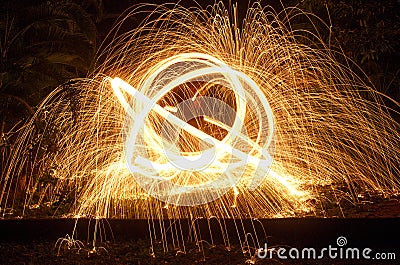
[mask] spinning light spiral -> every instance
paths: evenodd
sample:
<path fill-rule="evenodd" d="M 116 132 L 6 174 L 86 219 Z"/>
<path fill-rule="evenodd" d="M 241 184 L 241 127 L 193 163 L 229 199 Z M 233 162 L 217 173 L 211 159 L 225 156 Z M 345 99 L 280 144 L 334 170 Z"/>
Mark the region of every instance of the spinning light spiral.
<path fill-rule="evenodd" d="M 73 81 L 54 90 L 43 102 L 21 132 L 8 161 L 8 168 L 0 182 L 0 206 L 4 216 L 12 209 L 22 208 L 21 215 L 30 209 L 62 204 L 69 206 L 67 211 L 60 206 L 53 211 L 72 216 L 166 219 L 213 217 L 220 218 L 258 218 L 276 216 L 294 216 L 311 212 L 319 203 L 310 204 L 311 198 L 320 201 L 320 187 L 330 186 L 338 200 L 345 198 L 355 202 L 358 192 L 371 190 L 389 194 L 397 192 L 399 187 L 400 126 L 389 114 L 379 93 L 350 70 L 346 63 L 339 63 L 333 50 L 328 48 L 322 41 L 306 45 L 298 40 L 313 33 L 291 29 L 291 18 L 302 15 L 312 20 L 312 16 L 294 8 L 285 10 L 278 14 L 257 4 L 248 9 L 245 21 L 238 23 L 236 9 L 232 14 L 220 3 L 206 9 L 164 5 L 156 6 L 139 27 L 131 29 L 129 20 L 149 7 L 137 6 L 124 13 L 106 39 L 98 55 L 97 66 L 87 78 Z M 336 182 L 346 185 L 347 191 L 335 190 Z"/>
<path fill-rule="evenodd" d="M 115 93 L 128 115 L 129 122 L 125 150 L 128 166 L 140 185 L 151 195 L 168 203 L 179 205 L 190 205 L 203 204 L 220 197 L 231 189 L 235 189 L 243 175 L 253 176 L 253 183 L 248 183 L 253 191 L 267 174 L 272 158 L 268 151 L 273 143 L 273 116 L 270 107 L 261 90 L 254 81 L 244 74 L 234 70 L 222 62 L 209 55 L 197 53 L 176 55 L 159 63 L 139 91 L 118 78 L 114 78 L 111 83 Z M 175 88 L 202 82 L 192 98 L 183 101 L 174 106 L 162 107 L 157 103 Z M 197 117 L 203 117 L 205 122 L 215 125 L 217 130 L 225 130 L 226 134 L 221 141 L 186 122 Z M 219 89 L 230 89 L 233 95 L 236 111 L 226 103 L 216 98 L 201 96 L 210 92 L 217 84 Z M 182 140 L 193 148 L 195 138 L 203 144 L 213 146 L 201 151 L 182 152 L 179 144 L 180 130 L 184 130 L 186 134 Z M 254 140 L 247 136 L 247 126 L 257 127 L 258 131 Z M 133 109 L 124 97 L 122 91 L 134 98 Z M 250 181 L 242 180 L 240 186 Z M 151 119 L 146 116 L 154 114 Z M 252 114 L 254 118 L 245 117 Z M 271 176 L 277 177 L 272 171 Z"/>

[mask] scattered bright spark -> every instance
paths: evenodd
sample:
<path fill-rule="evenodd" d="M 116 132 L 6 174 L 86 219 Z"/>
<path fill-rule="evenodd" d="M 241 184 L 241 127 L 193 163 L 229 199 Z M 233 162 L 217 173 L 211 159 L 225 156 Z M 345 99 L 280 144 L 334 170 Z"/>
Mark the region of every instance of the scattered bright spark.
<path fill-rule="evenodd" d="M 2 210 L 41 205 L 59 200 L 60 194 L 71 201 L 70 216 L 111 217 L 157 219 L 203 218 L 259 218 L 275 216 L 292 216 L 310 211 L 309 198 L 317 198 L 319 186 L 345 182 L 349 191 L 346 195 L 355 200 L 362 190 L 377 190 L 393 194 L 399 190 L 400 127 L 383 106 L 382 96 L 347 67 L 337 62 L 332 52 L 322 42 L 317 44 L 327 49 L 317 49 L 300 43 L 297 38 L 302 33 L 291 29 L 290 18 L 299 15 L 307 15 L 296 9 L 285 10 L 284 21 L 275 13 L 256 4 L 248 10 L 246 19 L 241 23 L 220 3 L 206 9 L 189 10 L 178 6 L 159 5 L 138 28 L 125 32 L 130 18 L 143 11 L 139 6 L 125 14 L 110 33 L 99 55 L 98 66 L 89 77 L 59 87 L 46 98 L 21 132 L 9 159 L 8 168 L 0 182 L 0 206 Z M 50 176 L 51 182 L 42 181 Z"/>

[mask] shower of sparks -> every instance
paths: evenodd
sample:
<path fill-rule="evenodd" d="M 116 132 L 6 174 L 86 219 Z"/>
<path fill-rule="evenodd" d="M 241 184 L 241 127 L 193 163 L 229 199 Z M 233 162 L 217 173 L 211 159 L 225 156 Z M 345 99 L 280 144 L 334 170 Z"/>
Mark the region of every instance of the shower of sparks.
<path fill-rule="evenodd" d="M 358 192 L 365 190 L 377 190 L 388 193 L 395 192 L 399 189 L 400 126 L 389 114 L 382 102 L 382 96 L 344 65 L 337 62 L 328 47 L 316 49 L 299 43 L 298 38 L 303 32 L 290 29 L 291 17 L 305 14 L 294 8 L 277 14 L 256 4 L 248 9 L 246 19 L 239 23 L 234 11 L 232 16 L 220 2 L 206 10 L 164 5 L 155 7 L 140 27 L 127 31 L 129 19 L 144 10 L 143 6 L 135 7 L 126 12 L 110 33 L 98 57 L 98 66 L 88 78 L 75 80 L 54 90 L 43 102 L 20 134 L 0 183 L 0 206 L 3 213 L 22 205 L 24 210 L 56 202 L 62 195 L 72 201 L 70 216 L 170 219 L 211 217 L 222 218 L 258 218 L 276 216 L 292 216 L 312 210 L 309 198 L 318 199 L 318 187 L 335 183 L 347 183 L 349 190 L 348 198 L 356 200 Z M 186 104 L 194 111 L 214 108 L 210 102 L 219 102 L 235 115 L 205 115 L 188 120 L 183 119 L 181 106 Z M 205 163 L 182 169 L 191 158 L 198 158 L 210 150 L 214 156 Z M 178 132 L 169 140 L 169 132 Z M 167 190 L 163 184 L 169 182 Z"/>

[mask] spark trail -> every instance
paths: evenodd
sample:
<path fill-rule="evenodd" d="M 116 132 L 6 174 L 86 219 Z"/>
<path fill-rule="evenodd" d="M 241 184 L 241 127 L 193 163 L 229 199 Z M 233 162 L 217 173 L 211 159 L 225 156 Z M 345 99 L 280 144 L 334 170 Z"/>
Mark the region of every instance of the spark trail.
<path fill-rule="evenodd" d="M 313 210 L 307 199 L 318 198 L 319 187 L 336 183 L 346 183 L 349 193 L 337 195 L 356 201 L 359 191 L 374 190 L 389 194 L 398 192 L 399 186 L 400 125 L 389 115 L 380 93 L 335 58 L 344 56 L 327 47 L 321 40 L 308 46 L 299 41 L 301 36 L 310 36 L 311 32 L 292 30 L 291 21 L 295 16 L 303 16 L 313 21 L 314 17 L 295 8 L 287 9 L 279 13 L 256 4 L 249 8 L 245 20 L 239 25 L 237 17 L 229 13 L 221 2 L 206 9 L 165 5 L 155 6 L 139 27 L 129 30 L 129 19 L 148 10 L 150 6 L 135 6 L 124 13 L 109 34 L 98 56 L 97 68 L 87 78 L 73 81 L 56 89 L 45 99 L 19 136 L 0 184 L 0 205 L 4 216 L 8 209 L 23 208 L 21 215 L 31 208 L 59 203 L 61 194 L 70 207 L 67 215 L 75 217 L 169 219 L 213 217 L 218 218 L 258 218 L 280 216 L 292 216 Z M 15 192 L 18 185 L 22 187 L 22 193 Z M 177 239 L 183 237 L 176 232 Z"/>

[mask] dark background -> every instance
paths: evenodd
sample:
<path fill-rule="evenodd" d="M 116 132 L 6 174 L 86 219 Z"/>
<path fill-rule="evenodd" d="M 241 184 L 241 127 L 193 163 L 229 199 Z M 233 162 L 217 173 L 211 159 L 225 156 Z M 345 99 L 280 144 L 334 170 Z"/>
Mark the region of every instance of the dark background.
<path fill-rule="evenodd" d="M 96 53 L 102 48 L 101 44 L 106 38 L 107 34 L 125 10 L 140 2 L 134 1 L 91 0 L 55 0 L 51 1 L 37 0 L 33 1 L 23 0 L 1 0 L 0 5 L 0 159 L 0 173 L 7 165 L 7 160 L 18 130 L 24 122 L 34 114 L 37 105 L 56 87 L 72 79 L 87 76 L 94 68 L 94 64 L 97 58 Z M 315 18 L 313 26 L 304 16 L 291 21 L 292 28 L 317 32 L 321 39 L 334 50 L 345 55 L 353 61 L 352 69 L 363 77 L 367 83 L 371 82 L 379 92 L 398 102 L 400 101 L 400 0 L 352 0 L 346 1 L 322 0 L 285 1 L 283 5 L 279 0 L 259 1 L 264 6 L 270 5 L 278 13 L 286 7 L 298 7 L 321 18 L 321 22 Z M 256 1 L 237 1 L 239 21 L 245 17 L 247 7 L 252 5 Z M 388 98 L 383 99 L 393 117 L 400 122 L 398 105 Z M 180 4 L 188 8 L 201 5 L 202 9 L 215 2 L 211 0 L 204 0 L 199 4 L 189 0 L 182 0 Z M 129 30 L 133 29 L 143 21 L 145 15 L 136 15 L 128 20 Z M 308 45 L 315 46 L 316 41 L 299 38 L 298 42 L 303 42 Z M 226 7 L 230 8 L 235 1 L 223 1 Z M 165 1 L 146 1 L 152 4 L 161 4 Z M 51 147 L 52 137 L 50 133 L 47 137 Z M 51 177 L 44 177 L 42 181 L 52 181 Z"/>
<path fill-rule="evenodd" d="M 38 104 L 56 87 L 74 78 L 85 77 L 91 71 L 99 47 L 116 20 L 124 11 L 139 1 L 92 0 L 50 1 L 0 0 L 0 172 L 1 176 L 18 129 L 35 111 Z M 356 65 L 360 66 L 365 73 L 364 80 L 369 79 L 378 91 L 388 96 L 396 101 L 400 101 L 400 0 L 351 0 L 345 1 L 325 0 L 285 1 L 285 7 L 296 6 L 319 16 L 326 24 L 316 23 L 314 28 L 307 20 L 299 19 L 292 22 L 294 27 L 319 32 L 326 43 L 330 42 L 332 49 L 342 52 L 356 63 L 352 67 L 354 71 L 361 74 L 361 70 Z M 92 247 L 80 252 L 80 256 L 70 256 L 55 257 L 54 242 L 58 237 L 71 232 L 74 224 L 74 220 L 31 220 L 4 220 L 0 225 L 0 263 L 9 264 L 15 263 L 24 264 L 28 260 L 33 264 L 84 264 L 102 263 L 107 264 L 153 264 L 180 259 L 176 264 L 186 264 L 203 261 L 203 264 L 211 264 L 211 260 L 206 260 L 207 254 L 179 256 L 172 251 L 170 256 L 152 259 L 149 254 L 149 241 L 142 244 L 136 239 L 149 236 L 147 220 L 116 221 L 112 223 L 116 239 L 126 237 L 136 241 L 130 245 L 123 244 L 107 246 L 109 253 L 91 257 Z M 264 221 L 271 243 L 299 246 L 325 246 L 340 235 L 347 236 L 352 246 L 382 247 L 384 251 L 398 250 L 398 200 L 386 210 L 394 219 L 369 219 L 369 210 L 376 208 L 371 217 L 386 217 L 380 205 L 367 205 L 362 210 L 363 215 L 351 214 L 362 219 L 330 219 L 314 220 L 310 219 L 276 220 Z M 214 264 L 231 264 L 229 259 L 238 258 L 232 264 L 243 263 L 244 256 L 239 246 L 232 252 L 227 252 L 224 245 L 219 252 L 211 247 L 209 257 L 215 257 Z M 247 6 L 255 1 L 238 0 L 239 20 L 244 18 Z M 279 0 L 261 1 L 261 5 L 270 5 L 278 12 L 284 8 Z M 390 113 L 399 121 L 398 106 L 389 100 L 385 100 L 385 104 L 394 110 Z M 131 29 L 140 24 L 143 18 L 139 16 L 130 19 Z M 187 8 L 197 4 L 192 1 L 183 0 L 179 3 Z M 32 238 L 30 245 L 8 242 L 18 240 L 25 241 Z M 204 7 L 215 2 L 211 0 L 203 0 L 200 5 Z M 85 220 L 78 228 L 83 230 L 89 226 Z M 48 244 L 38 244 L 36 240 L 49 240 Z M 223 1 L 227 7 L 236 1 Z M 165 2 L 161 1 L 147 1 L 158 5 Z M 317 264 L 333 264 L 330 260 Z M 157 244 L 161 254 L 161 243 Z M 48 181 L 44 175 L 43 181 Z"/>
<path fill-rule="evenodd" d="M 0 80 L 0 112 L 1 134 L 12 133 L 14 126 L 31 115 L 39 102 L 57 86 L 73 78 L 85 77 L 90 70 L 97 50 L 119 15 L 132 5 L 140 3 L 136 1 L 88 0 L 81 1 L 73 0 L 52 1 L 34 0 L 24 0 L 14 1 L 2 0 L 0 6 L 0 37 L 1 41 Z M 340 50 L 361 67 L 378 91 L 388 96 L 396 101 L 400 101 L 400 66 L 400 0 L 352 0 L 346 1 L 322 0 L 284 1 L 284 7 L 296 6 L 319 16 L 331 29 L 321 23 L 316 22 L 314 29 L 308 21 L 300 19 L 292 21 L 294 27 L 313 31 L 318 30 L 323 40 L 336 50 Z M 226 7 L 238 2 L 239 21 L 244 18 L 247 7 L 255 1 L 224 1 Z M 192 1 L 184 0 L 179 3 L 186 7 L 200 5 L 204 7 L 215 2 L 211 0 L 205 0 L 198 4 Z M 279 0 L 261 1 L 262 6 L 270 5 L 278 12 L 284 8 Z M 138 16 L 131 19 L 130 24 L 133 28 L 139 24 L 143 18 Z M 398 112 L 397 106 L 386 99 L 386 105 Z M 166 1 L 146 1 L 153 4 L 161 4 Z M 3 137 L 2 144 L 4 146 L 7 137 Z M 361 73 L 357 67 L 353 67 L 356 72 Z M 392 112 L 397 120 L 399 116 Z"/>

